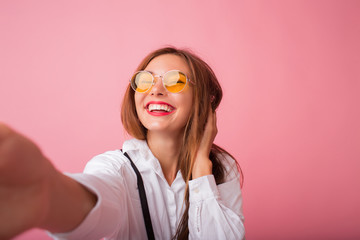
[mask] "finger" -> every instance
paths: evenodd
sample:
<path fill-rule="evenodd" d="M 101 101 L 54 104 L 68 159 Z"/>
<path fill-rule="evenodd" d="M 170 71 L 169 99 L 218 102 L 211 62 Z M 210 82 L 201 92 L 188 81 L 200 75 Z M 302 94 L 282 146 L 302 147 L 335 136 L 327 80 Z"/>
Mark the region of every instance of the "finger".
<path fill-rule="evenodd" d="M 0 122 L 0 142 L 7 137 L 9 137 L 7 136 L 11 133 L 11 129 L 8 126 L 3 123 Z"/>
<path fill-rule="evenodd" d="M 211 141 L 212 142 L 217 134 L 216 114 L 216 113 L 211 111 L 208 116 L 205 132 L 205 133 Z"/>
<path fill-rule="evenodd" d="M 217 116 L 216 111 L 214 111 L 213 118 L 214 129 L 216 130 L 216 133 L 218 129 L 217 128 Z"/>
<path fill-rule="evenodd" d="M 208 114 L 207 120 L 205 126 L 205 130 L 211 130 L 212 127 L 213 129 L 214 123 L 214 118 L 212 110 L 210 110 Z"/>
<path fill-rule="evenodd" d="M 209 109 L 208 115 L 209 113 L 208 118 L 209 120 L 210 118 L 212 122 L 214 119 L 214 114 L 215 112 L 212 108 L 210 104 Z"/>

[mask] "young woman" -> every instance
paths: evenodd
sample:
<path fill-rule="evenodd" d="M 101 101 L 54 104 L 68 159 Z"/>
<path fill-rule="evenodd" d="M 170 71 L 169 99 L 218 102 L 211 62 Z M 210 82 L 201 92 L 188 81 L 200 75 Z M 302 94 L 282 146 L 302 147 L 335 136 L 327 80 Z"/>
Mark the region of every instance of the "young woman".
<path fill-rule="evenodd" d="M 54 168 L 33 143 L 4 125 L 0 125 L 0 227 L 0 239 L 5 239 L 33 227 L 40 227 L 52 232 L 51 236 L 58 239 L 146 239 L 147 233 L 137 183 L 137 177 L 129 159 L 135 164 L 143 179 L 153 232 L 155 239 L 244 239 L 244 232 L 240 183 L 242 179 L 237 163 L 232 156 L 213 142 L 217 132 L 215 110 L 222 99 L 222 90 L 214 73 L 204 61 L 189 51 L 172 48 L 162 48 L 151 53 L 142 61 L 132 78 L 124 97 L 121 115 L 123 126 L 134 139 L 125 141 L 121 150 L 110 151 L 95 157 L 86 165 L 84 173 L 63 175 Z"/>

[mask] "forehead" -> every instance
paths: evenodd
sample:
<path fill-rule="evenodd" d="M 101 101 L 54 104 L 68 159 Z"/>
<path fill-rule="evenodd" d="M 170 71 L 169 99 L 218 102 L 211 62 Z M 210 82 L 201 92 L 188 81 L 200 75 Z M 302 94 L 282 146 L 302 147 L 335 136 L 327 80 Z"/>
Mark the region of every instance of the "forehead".
<path fill-rule="evenodd" d="M 179 70 L 183 72 L 188 75 L 190 75 L 190 70 L 188 65 L 185 60 L 181 57 L 173 54 L 163 54 L 152 59 L 145 69 L 145 70 L 150 71 L 156 74 L 162 74 L 170 70 Z"/>

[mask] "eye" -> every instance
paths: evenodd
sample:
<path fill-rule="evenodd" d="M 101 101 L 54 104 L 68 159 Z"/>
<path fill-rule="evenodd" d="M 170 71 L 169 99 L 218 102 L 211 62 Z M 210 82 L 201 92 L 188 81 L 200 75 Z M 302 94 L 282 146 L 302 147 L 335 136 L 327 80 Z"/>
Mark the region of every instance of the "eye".
<path fill-rule="evenodd" d="M 132 81 L 134 86 L 135 90 L 139 92 L 145 92 L 150 88 L 151 88 L 153 82 L 153 78 L 151 74 L 147 72 L 138 72 L 134 77 Z"/>
<path fill-rule="evenodd" d="M 175 70 L 173 71 L 171 71 L 165 74 L 164 79 L 166 85 L 170 86 L 178 84 L 182 85 L 186 83 L 186 76 L 182 72 Z"/>

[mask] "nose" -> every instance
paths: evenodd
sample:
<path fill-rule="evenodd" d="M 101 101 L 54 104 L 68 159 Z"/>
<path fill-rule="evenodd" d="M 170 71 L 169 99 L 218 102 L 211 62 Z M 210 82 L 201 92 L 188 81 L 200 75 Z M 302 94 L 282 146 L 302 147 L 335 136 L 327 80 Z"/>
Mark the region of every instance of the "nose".
<path fill-rule="evenodd" d="M 150 92 L 151 95 L 164 95 L 166 91 L 166 90 L 163 85 L 162 80 L 163 79 L 159 76 L 154 76 L 154 84 L 151 89 Z"/>

